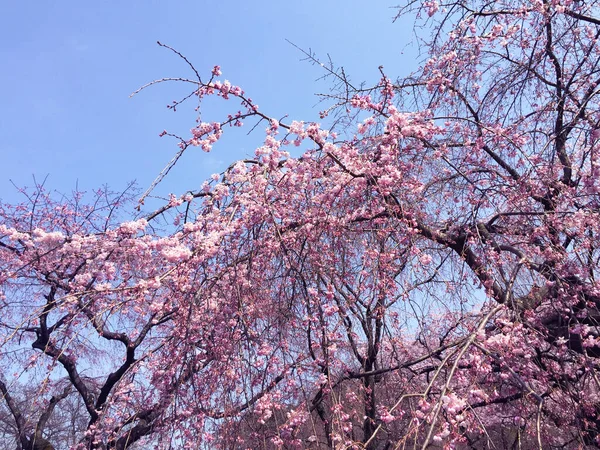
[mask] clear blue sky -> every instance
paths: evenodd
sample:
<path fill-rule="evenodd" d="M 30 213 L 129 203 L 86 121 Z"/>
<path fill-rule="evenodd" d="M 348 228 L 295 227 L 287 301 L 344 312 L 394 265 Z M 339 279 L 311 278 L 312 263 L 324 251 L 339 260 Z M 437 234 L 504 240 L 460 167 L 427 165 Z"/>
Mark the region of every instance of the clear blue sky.
<path fill-rule="evenodd" d="M 344 66 L 354 81 L 377 81 L 381 64 L 391 76 L 416 70 L 415 49 L 409 44 L 413 36 L 411 22 L 391 22 L 395 12 L 393 0 L 365 0 L 243 1 L 83 1 L 3 1 L 0 23 L 0 96 L 2 109 L 0 113 L 0 198 L 10 202 L 18 198 L 10 180 L 19 186 L 30 186 L 34 175 L 39 181 L 48 175 L 47 187 L 67 194 L 77 185 L 88 190 L 106 184 L 117 190 L 134 179 L 144 190 L 177 150 L 175 141 L 157 136 L 164 129 L 187 137 L 195 119 L 191 106 L 173 114 L 165 106 L 182 92 L 182 86 L 166 85 L 153 87 L 130 99 L 133 90 L 153 79 L 169 76 L 191 76 L 188 67 L 174 55 L 156 45 L 158 39 L 186 55 L 204 75 L 216 64 L 221 65 L 224 77 L 241 86 L 267 114 L 301 120 L 318 120 L 315 92 L 328 90 L 328 82 L 317 82 L 323 71 L 301 60 L 302 54 L 287 43 L 287 39 L 326 58 L 328 52 L 337 64 Z M 244 136 L 250 127 L 244 127 L 207 154 L 193 147 L 157 192 L 162 194 L 196 188 L 209 176 L 224 169 L 231 161 L 253 154 L 253 140 Z"/>

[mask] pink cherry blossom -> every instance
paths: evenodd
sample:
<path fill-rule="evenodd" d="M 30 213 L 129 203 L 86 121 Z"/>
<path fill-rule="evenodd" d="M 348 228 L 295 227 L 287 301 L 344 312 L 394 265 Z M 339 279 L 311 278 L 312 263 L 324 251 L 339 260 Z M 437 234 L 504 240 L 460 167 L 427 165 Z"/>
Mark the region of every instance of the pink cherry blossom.
<path fill-rule="evenodd" d="M 414 14 L 415 30 L 430 30 L 420 37 L 423 65 L 407 78 L 394 78 L 381 67 L 373 83 L 356 84 L 339 75 L 324 110 L 332 122 L 286 117 L 286 111 L 264 111 L 235 83 L 222 79 L 219 65 L 199 73 L 188 98 L 221 102 L 226 112 L 203 111 L 210 102 L 194 102 L 189 135 L 177 139 L 173 158 L 132 209 L 133 194 L 101 191 L 58 198 L 38 186 L 24 191 L 23 204 L 0 204 L 0 361 L 15 375 L 0 377 L 3 424 L 18 448 L 29 449 L 55 437 L 48 418 L 76 417 L 72 440 L 49 445 L 94 450 L 137 448 L 428 448 L 432 445 L 445 448 L 594 448 L 600 436 L 598 366 L 600 355 L 598 262 L 600 258 L 600 185 L 598 69 L 599 1 L 495 1 L 406 2 L 400 14 Z M 247 122 L 255 151 L 186 191 L 172 194 L 151 212 L 156 185 L 170 183 L 171 169 L 188 151 L 219 151 L 224 133 L 237 134 Z"/>

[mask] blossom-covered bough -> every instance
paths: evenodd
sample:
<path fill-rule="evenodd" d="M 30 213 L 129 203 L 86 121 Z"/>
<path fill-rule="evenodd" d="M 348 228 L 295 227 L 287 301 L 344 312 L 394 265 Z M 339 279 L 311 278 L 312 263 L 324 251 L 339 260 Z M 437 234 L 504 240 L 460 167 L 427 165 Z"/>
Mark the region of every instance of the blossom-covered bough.
<path fill-rule="evenodd" d="M 80 197 L 58 202 L 39 188 L 24 204 L 0 209 L 1 337 L 3 421 L 12 424 L 18 449 L 34 449 L 41 442 L 53 444 L 47 418 L 69 396 L 80 397 L 86 424 L 77 429 L 75 447 L 92 449 L 159 448 L 592 448 L 599 444 L 600 287 L 598 283 L 600 111 L 597 95 L 600 82 L 600 10 L 596 1 L 466 1 L 407 1 L 399 14 L 414 14 L 434 31 L 422 48 L 427 56 L 421 69 L 406 79 L 392 80 L 384 72 L 377 86 L 356 88 L 334 67 L 328 67 L 341 89 L 326 96 L 332 106 L 322 114 L 344 115 L 345 130 L 328 130 L 316 123 L 279 120 L 261 111 L 240 88 L 223 79 L 217 66 L 206 80 L 194 69 L 191 98 L 214 96 L 241 103 L 241 110 L 220 122 L 198 124 L 154 184 L 161 181 L 184 151 L 211 150 L 222 134 L 250 119 L 266 128 L 266 137 L 252 159 L 238 161 L 197 191 L 178 196 L 152 214 L 129 221 L 118 220 L 117 209 L 127 199 L 101 192 L 86 206 Z M 36 384 L 38 396 L 26 410 L 16 399 L 23 383 Z M 299 157 L 289 156 L 295 147 L 310 148 Z"/>

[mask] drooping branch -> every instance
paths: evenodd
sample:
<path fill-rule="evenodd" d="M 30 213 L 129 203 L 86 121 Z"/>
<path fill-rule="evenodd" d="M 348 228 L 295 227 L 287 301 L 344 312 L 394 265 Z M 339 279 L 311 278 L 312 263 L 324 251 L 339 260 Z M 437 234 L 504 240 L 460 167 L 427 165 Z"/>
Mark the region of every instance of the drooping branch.
<path fill-rule="evenodd" d="M 64 399 L 72 393 L 72 387 L 67 385 L 62 392 L 51 397 L 45 409 L 44 409 L 37 422 L 33 438 L 33 442 L 41 442 L 43 438 L 42 434 L 46 428 L 47 423 L 54 410 L 56 406 L 60 401 Z"/>
<path fill-rule="evenodd" d="M 0 393 L 2 393 L 3 400 L 5 401 L 14 419 L 15 423 L 18 433 L 18 440 L 22 448 L 26 448 L 28 441 L 26 434 L 25 423 L 25 419 L 20 409 L 14 400 L 7 387 L 5 383 L 0 379 Z"/>

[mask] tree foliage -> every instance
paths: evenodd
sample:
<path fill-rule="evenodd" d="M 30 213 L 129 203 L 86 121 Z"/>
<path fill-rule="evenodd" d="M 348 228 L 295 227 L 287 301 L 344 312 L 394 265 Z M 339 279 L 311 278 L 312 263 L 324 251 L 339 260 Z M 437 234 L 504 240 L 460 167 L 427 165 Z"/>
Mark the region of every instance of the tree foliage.
<path fill-rule="evenodd" d="M 239 161 L 195 191 L 175 197 L 154 213 L 123 222 L 116 211 L 129 199 L 100 191 L 90 204 L 79 197 L 57 201 L 41 189 L 28 193 L 27 203 L 0 208 L 1 325 L 2 363 L 6 370 L 1 387 L 18 448 L 33 449 L 35 437 L 51 437 L 42 416 L 65 397 L 78 396 L 86 423 L 79 431 L 77 449 L 125 449 L 137 443 L 158 448 L 500 448 L 591 448 L 599 444 L 600 285 L 597 280 L 600 226 L 600 104 L 600 12 L 597 1 L 544 0 L 444 1 L 405 2 L 398 14 L 414 14 L 419 28 L 432 31 L 421 37 L 424 63 L 411 77 L 394 80 L 384 72 L 375 87 L 355 86 L 341 69 L 324 66 L 335 83 L 322 115 L 336 118 L 336 128 L 327 129 L 317 123 L 279 120 L 262 111 L 240 88 L 223 79 L 217 65 L 206 78 L 190 64 L 196 78 L 180 79 L 200 101 L 213 95 L 241 105 L 241 109 L 219 122 L 198 122 L 154 185 L 162 180 L 184 151 L 211 150 L 224 133 L 248 120 L 266 128 L 264 142 L 250 159 Z M 22 408 L 11 394 L 21 376 L 36 384 L 39 408 Z M 291 157 L 296 146 L 304 149 L 300 157 Z"/>

